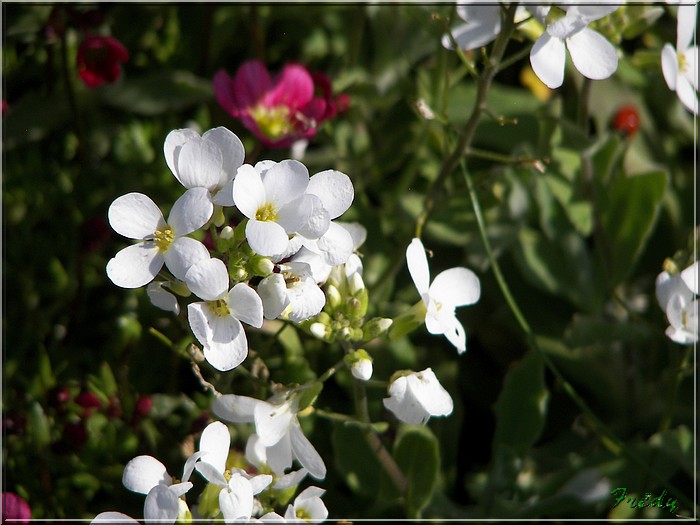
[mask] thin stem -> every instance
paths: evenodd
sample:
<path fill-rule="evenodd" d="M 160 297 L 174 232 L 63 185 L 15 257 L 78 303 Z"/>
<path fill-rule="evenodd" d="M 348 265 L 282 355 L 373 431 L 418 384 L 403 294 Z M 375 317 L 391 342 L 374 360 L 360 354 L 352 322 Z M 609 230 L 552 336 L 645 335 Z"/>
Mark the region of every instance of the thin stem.
<path fill-rule="evenodd" d="M 423 227 L 438 198 L 446 181 L 472 143 L 476 130 L 486 106 L 487 96 L 493 79 L 497 72 L 508 42 L 515 27 L 514 17 L 517 4 L 512 4 L 505 9 L 505 15 L 501 31 L 493 45 L 491 53 L 479 78 L 477 89 L 477 93 L 472 112 L 462 131 L 456 146 L 452 153 L 443 163 L 437 177 L 433 183 L 431 189 L 425 198 L 423 210 L 417 221 L 415 233 L 417 237 L 421 237 Z"/>
<path fill-rule="evenodd" d="M 598 417 L 578 394 L 574 388 L 566 379 L 553 362 L 548 354 L 542 350 L 534 333 L 511 293 L 492 250 L 486 231 L 486 226 L 473 182 L 467 171 L 465 164 L 461 162 L 462 169 L 482 241 L 491 267 L 500 289 L 510 309 L 527 338 L 530 347 L 540 355 L 546 365 L 566 392 L 588 419 L 599 436 L 602 444 L 615 455 L 623 454 L 650 475 L 664 482 L 649 466 L 647 462 L 642 460 L 627 447 Z M 667 483 L 668 491 L 684 502 L 689 503 L 687 499 L 679 490 Z"/>
<path fill-rule="evenodd" d="M 68 45 L 65 30 L 61 36 L 60 40 L 61 54 L 61 68 L 65 86 L 66 94 L 73 118 L 78 143 L 77 152 L 79 157 L 82 157 L 84 145 L 79 112 L 71 77 L 71 72 L 68 63 Z"/>
<path fill-rule="evenodd" d="M 676 374 L 674 375 L 674 379 L 670 394 L 669 393 L 668 404 L 664 416 L 659 425 L 658 430 L 659 433 L 668 430 L 672 422 L 675 411 L 675 407 L 679 388 L 682 381 L 682 376 L 686 373 L 691 354 L 692 347 L 688 345 L 685 349 Z"/>

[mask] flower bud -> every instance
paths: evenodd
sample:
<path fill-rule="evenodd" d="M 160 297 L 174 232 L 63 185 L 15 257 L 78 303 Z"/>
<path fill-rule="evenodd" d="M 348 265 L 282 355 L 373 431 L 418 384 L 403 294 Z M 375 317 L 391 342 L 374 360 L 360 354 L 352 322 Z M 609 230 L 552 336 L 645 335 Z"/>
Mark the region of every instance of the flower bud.
<path fill-rule="evenodd" d="M 274 264 L 269 258 L 260 256 L 254 256 L 250 262 L 250 266 L 251 270 L 254 275 L 262 277 L 266 277 L 273 273 L 274 268 Z"/>
<path fill-rule="evenodd" d="M 372 359 L 364 349 L 360 349 L 345 356 L 344 360 L 349 367 L 353 376 L 357 379 L 364 381 L 370 380 L 373 370 Z"/>
<path fill-rule="evenodd" d="M 326 287 L 326 292 L 327 302 L 330 307 L 334 309 L 338 308 L 342 302 L 342 297 L 337 287 L 332 284 Z"/>
<path fill-rule="evenodd" d="M 319 322 L 315 322 L 310 325 L 309 330 L 311 334 L 320 339 L 325 340 L 331 336 L 331 332 L 330 328 L 326 325 Z"/>
<path fill-rule="evenodd" d="M 359 273 L 356 272 L 351 274 L 348 278 L 348 283 L 349 289 L 352 295 L 357 295 L 360 291 L 365 289 L 365 286 L 362 277 Z"/>
<path fill-rule="evenodd" d="M 388 318 L 382 318 L 378 317 L 372 319 L 365 324 L 363 328 L 363 338 L 367 341 L 374 339 L 381 336 L 389 330 L 393 323 L 393 320 Z"/>

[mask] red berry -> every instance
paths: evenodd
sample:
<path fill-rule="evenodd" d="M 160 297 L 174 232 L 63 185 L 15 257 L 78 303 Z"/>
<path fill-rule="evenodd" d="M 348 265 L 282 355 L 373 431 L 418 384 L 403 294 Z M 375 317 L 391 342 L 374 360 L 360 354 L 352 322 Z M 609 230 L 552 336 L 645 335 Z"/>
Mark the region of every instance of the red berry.
<path fill-rule="evenodd" d="M 639 113 L 635 107 L 630 105 L 626 105 L 620 107 L 615 114 L 612 123 L 613 128 L 625 135 L 631 138 L 637 131 L 640 124 Z"/>
<path fill-rule="evenodd" d="M 149 396 L 140 396 L 136 402 L 134 409 L 134 418 L 139 419 L 143 418 L 149 414 L 151 410 L 153 405 L 153 399 Z"/>

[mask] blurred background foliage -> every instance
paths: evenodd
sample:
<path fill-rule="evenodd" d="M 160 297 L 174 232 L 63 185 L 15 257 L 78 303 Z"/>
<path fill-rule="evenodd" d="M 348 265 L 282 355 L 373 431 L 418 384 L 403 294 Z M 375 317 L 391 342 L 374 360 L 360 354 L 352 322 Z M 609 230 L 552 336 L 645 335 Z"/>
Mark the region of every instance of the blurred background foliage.
<path fill-rule="evenodd" d="M 3 98 L 9 108 L 3 117 L 3 448 L 4 488 L 27 499 L 36 518 L 89 518 L 110 508 L 141 517 L 143 498 L 121 487 L 122 465 L 138 454 L 154 454 L 176 473 L 208 420 L 211 400 L 192 373 L 188 361 L 162 344 L 153 329 L 185 347 L 190 341 L 178 320 L 151 306 L 143 290 L 119 290 L 105 277 L 105 264 L 126 242 L 108 228 L 107 207 L 118 196 L 131 191 L 146 193 L 166 210 L 183 191 L 164 163 L 162 148 L 166 133 L 175 128 L 226 126 L 242 138 L 250 158 L 289 158 L 288 150 L 261 151 L 253 136 L 216 104 L 210 79 L 220 67 L 232 74 L 245 59 L 260 58 L 275 72 L 286 62 L 300 62 L 331 77 L 335 92 L 350 95 L 350 111 L 323 126 L 303 157 L 311 174 L 331 167 L 349 174 L 356 188 L 355 202 L 343 219 L 362 223 L 369 233 L 362 251 L 371 315 L 398 316 L 419 299 L 405 267 L 405 253 L 426 196 L 473 105 L 477 85 L 454 52 L 443 49 L 439 41 L 454 13 L 451 6 L 164 4 L 37 5 L 3 4 Z M 483 283 L 479 304 L 457 311 L 468 332 L 468 352 L 459 358 L 447 341 L 423 331 L 369 348 L 375 358 L 375 377 L 385 379 L 398 369 L 432 367 L 455 401 L 454 414 L 417 429 L 390 428 L 382 437 L 412 482 L 408 497 L 398 497 L 355 428 L 320 418 L 303 418 L 304 429 L 330 466 L 324 500 L 334 518 L 422 516 L 428 518 L 669 518 L 668 509 L 612 508 L 611 489 L 624 486 L 634 495 L 672 491 L 682 499 L 678 515 L 693 515 L 693 371 L 688 351 L 665 338 L 666 320 L 654 297 L 654 280 L 667 256 L 688 263 L 693 232 L 693 120 L 665 85 L 656 56 L 664 42 L 675 42 L 675 16 L 670 7 L 631 6 L 625 15 L 621 64 L 612 79 L 591 83 L 589 119 L 583 128 L 575 122 L 581 79 L 569 65 L 565 85 L 554 93 L 533 83 L 525 57 L 499 74 L 487 100 L 492 115 L 479 125 L 474 143 L 468 166 L 484 210 L 488 235 L 507 280 L 548 358 L 624 446 L 612 444 L 575 403 L 540 355 L 532 352 L 492 276 L 462 174 L 456 169 L 426 224 L 422 242 L 433 251 L 432 272 L 463 264 L 475 270 Z M 299 330 L 272 326 L 269 333 L 251 333 L 249 342 L 275 381 L 299 383 L 322 372 L 342 355 Z M 78 78 L 74 58 L 84 32 L 70 24 L 67 8 L 99 17 L 92 31 L 117 37 L 130 52 L 118 82 L 89 90 Z M 351 414 L 350 375 L 340 374 L 325 387 L 316 407 Z M 618 107 L 631 104 L 639 112 L 640 130 L 627 136 L 610 126 Z M 222 391 L 256 396 L 256 384 L 242 369 L 219 379 Z M 381 404 L 385 386 L 369 388 L 372 418 L 387 418 Z M 419 99 L 441 118 L 429 121 L 416 107 Z M 506 57 L 524 49 L 528 40 L 510 42 Z M 245 436 L 235 434 L 234 445 L 242 450 Z"/>

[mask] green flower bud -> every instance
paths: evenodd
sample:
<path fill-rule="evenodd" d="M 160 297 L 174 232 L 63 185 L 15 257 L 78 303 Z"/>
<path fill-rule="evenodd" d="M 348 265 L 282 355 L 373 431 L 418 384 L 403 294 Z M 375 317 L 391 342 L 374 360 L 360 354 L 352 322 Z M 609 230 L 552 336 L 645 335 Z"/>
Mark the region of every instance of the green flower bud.
<path fill-rule="evenodd" d="M 214 206 L 214 210 L 212 218 L 214 225 L 218 227 L 222 226 L 226 221 L 225 215 L 224 215 L 222 206 L 218 205 Z"/>
<path fill-rule="evenodd" d="M 330 338 L 332 334 L 330 327 L 326 325 L 319 322 L 314 322 L 309 327 L 310 333 L 319 339 L 326 340 Z"/>
<path fill-rule="evenodd" d="M 372 374 L 373 368 L 372 363 L 372 359 L 364 349 L 359 349 L 356 351 L 348 354 L 344 357 L 344 361 L 350 368 L 351 372 L 354 377 L 363 381 L 369 380 Z"/>
<path fill-rule="evenodd" d="M 235 227 L 234 232 L 234 242 L 239 243 L 246 239 L 245 231 L 248 220 L 245 219 Z"/>
<path fill-rule="evenodd" d="M 185 297 L 189 297 L 191 294 L 191 292 L 187 286 L 183 281 L 178 280 L 174 280 L 167 283 L 167 288 L 174 293 L 180 296 Z"/>
<path fill-rule="evenodd" d="M 360 291 L 366 289 L 362 278 L 359 273 L 355 272 L 348 279 L 348 284 L 351 295 L 357 295 Z"/>
<path fill-rule="evenodd" d="M 342 297 L 337 287 L 332 284 L 326 287 L 326 292 L 327 304 L 333 309 L 337 309 L 341 305 L 342 301 Z"/>
<path fill-rule="evenodd" d="M 389 332 L 390 339 L 397 339 L 408 334 L 416 329 L 424 323 L 427 311 L 424 302 L 419 300 L 409 311 L 394 319 Z"/>
<path fill-rule="evenodd" d="M 370 320 L 364 325 L 363 332 L 363 339 L 367 341 L 374 339 L 383 335 L 393 325 L 393 319 L 377 317 Z"/>
<path fill-rule="evenodd" d="M 253 274 L 257 276 L 263 277 L 267 277 L 273 272 L 274 268 L 274 264 L 269 258 L 256 255 L 251 258 L 250 263 L 250 268 Z"/>

